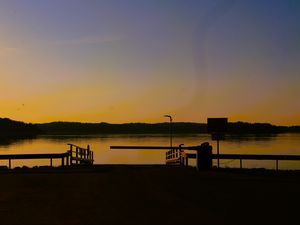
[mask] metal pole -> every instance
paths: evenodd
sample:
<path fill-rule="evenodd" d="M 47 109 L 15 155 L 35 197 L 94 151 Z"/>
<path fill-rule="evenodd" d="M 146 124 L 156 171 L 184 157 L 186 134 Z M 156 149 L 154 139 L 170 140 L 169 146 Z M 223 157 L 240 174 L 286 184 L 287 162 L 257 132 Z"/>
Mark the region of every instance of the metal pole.
<path fill-rule="evenodd" d="M 183 162 L 182 164 L 182 154 L 183 150 L 181 149 L 182 145 L 183 145 L 185 144 L 180 144 L 179 147 L 179 154 L 180 164 L 182 167 Z"/>
<path fill-rule="evenodd" d="M 217 157 L 218 155 L 217 161 L 217 165 L 219 169 L 219 139 L 217 139 Z"/>
<path fill-rule="evenodd" d="M 173 120 L 171 115 L 164 115 L 164 117 L 168 117 L 170 121 L 170 128 L 169 126 L 170 132 L 169 130 L 170 136 L 170 146 L 172 149 L 172 122 Z"/>
<path fill-rule="evenodd" d="M 70 153 L 69 154 L 70 166 L 72 166 L 72 147 L 74 146 L 70 145 Z"/>
<path fill-rule="evenodd" d="M 172 149 L 172 118 L 170 115 L 170 145 Z"/>
<path fill-rule="evenodd" d="M 76 165 L 78 165 L 78 147 L 76 147 Z"/>

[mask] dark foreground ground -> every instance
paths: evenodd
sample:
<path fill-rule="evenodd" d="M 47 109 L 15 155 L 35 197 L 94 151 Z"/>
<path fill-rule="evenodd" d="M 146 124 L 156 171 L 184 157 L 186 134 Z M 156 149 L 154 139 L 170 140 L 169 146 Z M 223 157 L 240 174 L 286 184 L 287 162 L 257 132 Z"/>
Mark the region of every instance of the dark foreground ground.
<path fill-rule="evenodd" d="M 94 168 L 80 169 L 31 169 L 4 171 L 0 171 L 0 224 L 112 224 L 205 224 L 300 224 L 300 171 L 280 172 L 261 170 L 218 170 L 207 172 L 198 172 L 193 168 L 186 168 L 159 166 L 95 166 Z"/>

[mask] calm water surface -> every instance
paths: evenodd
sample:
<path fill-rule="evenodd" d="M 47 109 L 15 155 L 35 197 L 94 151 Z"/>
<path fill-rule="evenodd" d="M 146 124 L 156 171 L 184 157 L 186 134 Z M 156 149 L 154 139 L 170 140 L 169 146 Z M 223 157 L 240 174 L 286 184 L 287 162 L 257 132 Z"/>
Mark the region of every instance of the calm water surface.
<path fill-rule="evenodd" d="M 89 144 L 94 152 L 95 164 L 165 164 L 165 151 L 151 150 L 110 150 L 110 145 L 138 145 L 169 146 L 169 135 L 156 135 L 104 135 L 60 136 L 40 136 L 34 139 L 30 139 L 9 141 L 0 141 L 0 154 L 14 154 L 37 153 L 62 153 L 68 150 L 67 142 L 85 147 Z M 280 135 L 260 136 L 255 136 L 251 135 L 243 136 L 234 136 L 226 137 L 226 140 L 220 142 L 220 153 L 258 154 L 283 154 L 300 155 L 300 134 L 278 134 Z M 173 137 L 173 145 L 185 144 L 185 146 L 198 145 L 207 140 L 213 147 L 213 152 L 216 153 L 216 141 L 212 141 L 210 135 L 206 134 L 195 134 L 191 135 L 177 135 Z M 275 161 L 263 161 L 245 160 L 242 166 L 250 168 L 275 168 Z M 25 166 L 45 165 L 49 165 L 49 160 L 15 160 L 11 162 L 13 167 L 27 165 Z M 279 161 L 279 169 L 300 169 L 300 162 L 295 162 Z M 221 160 L 221 167 L 239 167 L 239 161 L 235 160 Z M 1 160 L 0 165 L 8 165 L 7 160 Z M 60 160 L 53 161 L 54 165 L 60 165 Z M 190 164 L 194 165 L 195 163 L 192 159 Z"/>

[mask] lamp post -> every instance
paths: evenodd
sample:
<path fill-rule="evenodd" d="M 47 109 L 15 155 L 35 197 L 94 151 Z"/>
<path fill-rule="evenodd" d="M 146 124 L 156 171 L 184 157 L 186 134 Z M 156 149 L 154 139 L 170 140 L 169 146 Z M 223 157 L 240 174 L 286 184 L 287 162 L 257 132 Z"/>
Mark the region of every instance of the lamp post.
<path fill-rule="evenodd" d="M 173 120 L 171 115 L 164 115 L 164 117 L 168 117 L 170 121 L 170 146 L 172 149 L 172 122 Z"/>

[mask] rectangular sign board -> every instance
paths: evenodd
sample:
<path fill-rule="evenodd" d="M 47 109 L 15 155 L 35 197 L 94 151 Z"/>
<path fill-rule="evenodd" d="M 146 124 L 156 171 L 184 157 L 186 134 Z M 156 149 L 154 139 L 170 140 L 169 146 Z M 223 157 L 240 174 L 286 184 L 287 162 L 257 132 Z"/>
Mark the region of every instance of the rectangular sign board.
<path fill-rule="evenodd" d="M 221 134 L 226 132 L 227 131 L 228 119 L 229 118 L 207 118 L 207 129 L 209 133 L 219 133 Z"/>

